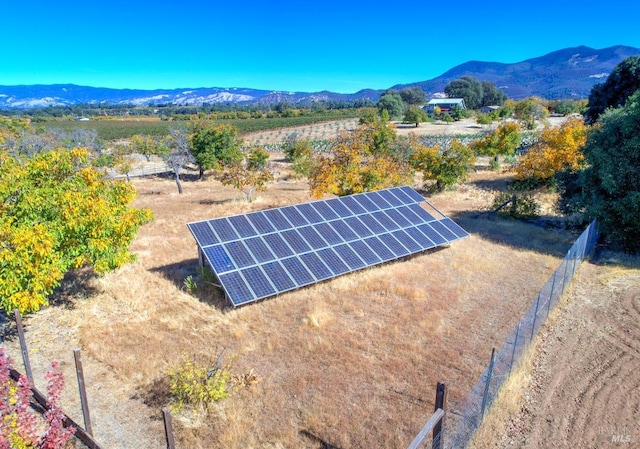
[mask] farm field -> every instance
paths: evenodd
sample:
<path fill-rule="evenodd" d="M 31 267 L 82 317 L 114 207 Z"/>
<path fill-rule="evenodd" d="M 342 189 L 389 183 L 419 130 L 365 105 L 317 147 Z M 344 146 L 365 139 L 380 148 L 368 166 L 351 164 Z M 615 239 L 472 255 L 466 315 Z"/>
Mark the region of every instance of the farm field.
<path fill-rule="evenodd" d="M 133 180 L 139 194 L 134 205 L 153 209 L 156 219 L 142 228 L 131 249 L 139 256 L 137 262 L 98 279 L 84 272 L 68 279 L 50 307 L 24 320 L 37 387 L 43 387 L 43 375 L 51 359 L 60 361 L 68 382 L 61 406 L 76 422 L 82 422 L 73 366 L 72 349 L 81 348 L 95 438 L 107 448 L 166 447 L 160 409 L 167 403 L 167 371 L 188 354 L 216 357 L 224 348 L 223 360 L 237 376 L 253 380 L 205 413 L 174 415 L 179 447 L 272 448 L 337 448 L 406 447 L 432 413 L 436 381 L 448 382 L 450 403 L 455 404 L 470 390 L 486 365 L 492 347 L 499 346 L 556 267 L 578 234 L 501 219 L 476 218 L 477 213 L 491 204 L 493 192 L 504 187 L 511 174 L 478 169 L 465 184 L 427 199 L 470 232 L 471 236 L 442 249 L 348 275 L 236 309 L 230 309 L 217 289 L 202 284 L 192 293 L 186 292 L 184 279 L 197 273 L 196 245 L 187 228 L 187 222 L 312 200 L 305 181 L 290 182 L 281 154 L 271 154 L 281 170 L 280 177 L 251 204 L 245 202 L 243 194 L 214 180 L 196 181 L 189 175 L 184 183 L 185 194 L 178 195 L 172 179 L 159 177 Z M 9 334 L 4 344 L 16 362 L 21 359 L 17 339 Z"/>

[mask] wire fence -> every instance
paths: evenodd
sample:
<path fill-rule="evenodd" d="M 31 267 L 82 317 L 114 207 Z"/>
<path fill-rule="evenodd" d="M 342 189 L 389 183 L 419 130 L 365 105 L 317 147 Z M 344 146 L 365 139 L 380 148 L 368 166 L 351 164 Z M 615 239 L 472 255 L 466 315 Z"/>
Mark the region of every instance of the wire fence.
<path fill-rule="evenodd" d="M 447 421 L 449 429 L 446 433 L 446 447 L 451 448 L 463 448 L 467 445 L 499 391 L 502 384 L 508 377 L 513 367 L 523 355 L 552 309 L 559 301 L 582 261 L 592 253 L 599 236 L 594 220 L 574 243 L 559 266 L 499 349 L 492 352 L 490 361 L 479 380 L 466 398 L 459 402 L 459 406 L 449 414 Z"/>

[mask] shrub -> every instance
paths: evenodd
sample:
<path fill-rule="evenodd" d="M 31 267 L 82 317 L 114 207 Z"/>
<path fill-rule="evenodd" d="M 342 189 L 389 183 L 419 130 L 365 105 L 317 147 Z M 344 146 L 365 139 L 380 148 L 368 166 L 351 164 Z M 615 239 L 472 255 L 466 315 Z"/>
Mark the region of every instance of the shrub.
<path fill-rule="evenodd" d="M 169 374 L 169 385 L 172 398 L 171 408 L 176 412 L 186 407 L 207 407 L 217 401 L 228 397 L 228 385 L 231 375 L 227 367 L 223 367 L 220 362 L 221 358 L 221 353 L 216 360 L 202 360 L 193 355 L 180 364 L 170 369 Z"/>
<path fill-rule="evenodd" d="M 534 219 L 539 216 L 540 206 L 535 199 L 532 193 L 526 193 L 500 192 L 495 196 L 491 209 L 495 210 L 506 203 L 510 200 L 512 201 L 497 212 L 503 215 L 518 219 Z"/>

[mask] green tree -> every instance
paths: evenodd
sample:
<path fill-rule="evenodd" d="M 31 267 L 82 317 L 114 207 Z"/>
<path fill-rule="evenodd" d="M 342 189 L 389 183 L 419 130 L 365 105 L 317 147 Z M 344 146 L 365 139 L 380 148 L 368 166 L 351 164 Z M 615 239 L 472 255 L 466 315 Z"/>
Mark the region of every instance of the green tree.
<path fill-rule="evenodd" d="M 412 142 L 413 153 L 410 160 L 414 169 L 422 173 L 424 182 L 430 180 L 435 181 L 435 190 L 440 191 L 458 182 L 465 180 L 468 173 L 471 169 L 475 160 L 473 152 L 468 146 L 454 139 L 442 146 L 438 145 L 430 147 L 416 141 Z"/>
<path fill-rule="evenodd" d="M 465 102 L 466 107 L 470 109 L 478 109 L 482 106 L 483 92 L 483 88 L 481 83 L 476 78 L 468 76 L 466 76 L 452 81 L 443 89 L 448 98 L 463 98 Z"/>
<path fill-rule="evenodd" d="M 292 164 L 292 169 L 296 174 L 308 177 L 313 170 L 314 158 L 314 153 L 311 141 L 308 139 L 300 139 L 293 135 L 287 141 L 284 149 L 286 160 Z"/>
<path fill-rule="evenodd" d="M 387 111 L 389 117 L 394 118 L 398 118 L 402 116 L 404 112 L 405 108 L 405 104 L 401 97 L 399 93 L 395 92 L 388 92 L 383 94 L 378 101 L 377 106 L 378 110 L 382 113 L 382 111 Z"/>
<path fill-rule="evenodd" d="M 586 161 L 586 168 L 577 174 L 577 188 L 567 189 L 565 184 L 562 197 L 566 211 L 583 211 L 589 216 L 598 220 L 600 230 L 611 243 L 627 251 L 636 253 L 640 251 L 640 90 L 629 98 L 623 107 L 605 111 L 599 118 L 600 125 L 589 132 L 583 151 Z M 573 198 L 567 198 L 567 192 L 573 193 Z"/>
<path fill-rule="evenodd" d="M 48 297 L 67 271 L 90 265 L 99 274 L 116 268 L 136 258 L 128 251 L 140 225 L 152 219 L 151 211 L 129 207 L 136 194 L 130 183 L 106 180 L 102 172 L 89 165 L 89 152 L 85 149 L 55 149 L 22 161 L 0 150 L 0 307 L 8 312 L 16 308 L 23 312 L 37 310 L 48 303 Z"/>
<path fill-rule="evenodd" d="M 529 130 L 536 128 L 538 120 L 539 121 L 545 120 L 548 116 L 548 111 L 545 105 L 545 100 L 537 97 L 532 97 L 516 102 L 514 109 L 514 117 L 518 120 Z"/>
<path fill-rule="evenodd" d="M 157 156 L 162 157 L 166 155 L 167 146 L 161 144 L 161 141 L 154 137 L 149 135 L 137 135 L 132 136 L 130 142 L 132 149 L 131 153 L 137 153 L 143 155 L 147 161 L 150 161 L 151 156 Z"/>
<path fill-rule="evenodd" d="M 503 122 L 493 131 L 488 134 L 482 139 L 477 140 L 473 142 L 472 147 L 477 154 L 486 155 L 494 157 L 495 162 L 499 162 L 499 155 L 513 155 L 516 148 L 520 145 L 522 138 L 521 128 L 516 122 Z"/>
<path fill-rule="evenodd" d="M 421 88 L 417 87 L 410 88 L 405 88 L 399 91 L 399 94 L 403 101 L 408 105 L 424 105 L 426 102 L 426 97 L 425 93 Z"/>
<path fill-rule="evenodd" d="M 420 123 L 428 121 L 428 117 L 427 113 L 423 109 L 419 107 L 414 105 L 409 105 L 405 113 L 404 121 L 415 124 L 416 128 L 418 127 Z"/>
<path fill-rule="evenodd" d="M 230 185 L 244 193 L 248 202 L 252 202 L 254 192 L 262 191 L 266 190 L 267 183 L 273 179 L 273 175 L 268 166 L 269 153 L 261 147 L 254 147 L 243 155 L 243 159 L 230 162 L 224 165 L 221 179 L 222 185 Z"/>
<path fill-rule="evenodd" d="M 204 120 L 197 120 L 193 127 L 193 132 L 191 136 L 191 151 L 200 169 L 200 179 L 202 179 L 205 170 L 219 170 L 222 166 L 241 161 L 243 157 L 241 149 L 242 143 L 242 139 L 239 137 L 237 129 L 233 126 L 228 124 L 217 124 Z"/>
<path fill-rule="evenodd" d="M 588 103 L 588 108 L 585 114 L 585 121 L 589 124 L 595 123 L 599 116 L 608 108 L 615 108 L 624 104 L 630 96 L 640 88 L 640 57 L 636 56 L 631 56 L 617 65 L 604 83 L 595 85 L 590 92 Z"/>
<path fill-rule="evenodd" d="M 507 95 L 496 86 L 495 83 L 487 81 L 481 81 L 482 91 L 482 102 L 481 106 L 502 106 L 507 99 Z"/>

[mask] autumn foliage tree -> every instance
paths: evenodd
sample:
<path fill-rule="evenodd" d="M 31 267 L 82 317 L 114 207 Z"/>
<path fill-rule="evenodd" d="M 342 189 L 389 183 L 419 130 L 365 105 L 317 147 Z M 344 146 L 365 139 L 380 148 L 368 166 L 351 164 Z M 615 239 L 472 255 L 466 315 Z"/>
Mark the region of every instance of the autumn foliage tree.
<path fill-rule="evenodd" d="M 466 145 L 455 139 L 443 145 L 427 146 L 414 139 L 412 143 L 412 153 L 410 159 L 411 163 L 415 170 L 421 172 L 424 181 L 435 181 L 435 190 L 440 191 L 458 182 L 464 181 L 474 162 L 475 158 L 473 151 Z"/>
<path fill-rule="evenodd" d="M 391 149 L 391 145 L 396 135 L 394 129 L 383 120 L 372 123 L 361 124 L 356 130 L 341 133 L 335 141 L 330 154 L 318 156 L 309 179 L 311 194 L 316 197 L 329 193 L 341 196 L 375 190 L 410 183 L 413 171 L 408 161 L 396 155 Z"/>
<path fill-rule="evenodd" d="M 579 168 L 584 159 L 581 149 L 587 141 L 587 128 L 581 119 L 575 118 L 570 118 L 559 127 L 547 127 L 542 132 L 540 138 L 532 148 L 520 158 L 517 165 L 515 179 L 520 180 L 531 180 L 537 183 L 547 183 L 553 179 L 556 174 L 562 170 L 569 169 L 575 170 Z"/>
<path fill-rule="evenodd" d="M 521 144 L 522 136 L 521 127 L 517 122 L 505 121 L 500 124 L 496 129 L 488 134 L 482 139 L 475 141 L 472 146 L 476 153 L 493 157 L 497 163 L 500 156 L 513 155 L 517 147 Z"/>
<path fill-rule="evenodd" d="M 224 166 L 221 181 L 223 185 L 230 185 L 244 193 L 248 202 L 252 201 L 254 192 L 266 190 L 267 183 L 273 179 L 273 175 L 268 166 L 269 153 L 261 147 L 255 147 L 245 153 L 242 160 L 229 163 Z"/>
<path fill-rule="evenodd" d="M 106 180 L 103 173 L 90 166 L 88 150 L 84 149 L 57 149 L 22 160 L 0 150 L 0 307 L 7 312 L 17 308 L 22 312 L 36 311 L 42 306 L 48 304 L 48 298 L 67 271 L 90 265 L 99 275 L 134 260 L 134 255 L 129 252 L 129 247 L 140 225 L 152 219 L 151 211 L 129 207 L 135 196 L 135 189 L 127 182 Z"/>

